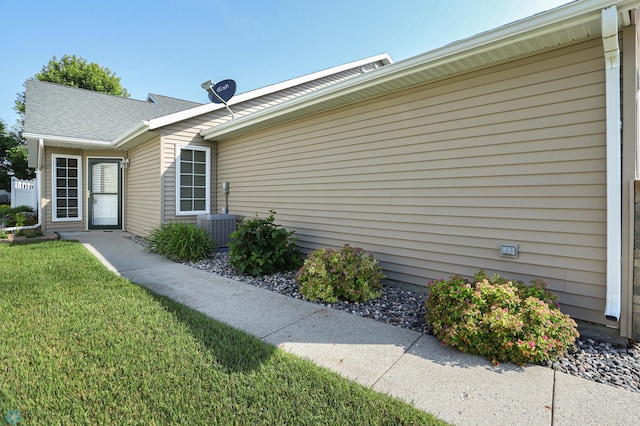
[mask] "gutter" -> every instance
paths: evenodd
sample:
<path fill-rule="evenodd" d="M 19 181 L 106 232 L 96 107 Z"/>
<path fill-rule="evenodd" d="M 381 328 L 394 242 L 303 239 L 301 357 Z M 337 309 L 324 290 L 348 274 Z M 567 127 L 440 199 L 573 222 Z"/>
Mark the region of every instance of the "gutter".
<path fill-rule="evenodd" d="M 231 106 L 253 99 L 302 84 L 353 68 L 360 67 L 371 63 L 382 62 L 384 68 L 388 65 L 394 62 L 386 52 L 378 55 L 366 58 L 302 76 L 239 94 L 231 99 L 228 103 Z M 181 121 L 224 108 L 222 104 L 209 103 L 150 120 L 150 128 L 151 130 Z"/>
<path fill-rule="evenodd" d="M 44 139 L 60 144 L 73 144 L 74 146 L 77 144 L 85 145 L 93 147 L 109 147 L 112 145 L 111 142 L 102 140 L 96 140 L 80 138 L 62 137 L 63 136 L 50 135 L 35 133 L 31 133 L 25 132 L 21 135 L 26 139 L 37 139 L 44 140 Z"/>
<path fill-rule="evenodd" d="M 140 123 L 113 141 L 112 145 L 117 148 L 120 148 L 128 142 L 133 139 L 145 133 L 149 130 L 150 126 L 150 121 L 145 120 Z"/>
<path fill-rule="evenodd" d="M 206 140 L 216 139 L 218 141 L 274 124 L 276 119 L 283 116 L 300 117 L 294 113 L 303 109 L 310 109 L 318 105 L 346 99 L 350 96 L 368 92 L 385 85 L 399 82 L 406 77 L 410 82 L 405 84 L 394 84 L 390 91 L 400 90 L 413 84 L 412 77 L 418 74 L 442 69 L 455 61 L 458 62 L 482 55 L 490 55 L 493 59 L 485 60 L 485 66 L 498 62 L 495 55 L 503 55 L 505 61 L 513 57 L 508 54 L 509 47 L 517 43 L 526 43 L 538 37 L 554 38 L 553 32 L 592 27 L 590 35 L 596 35 L 596 25 L 602 21 L 602 9 L 607 7 L 624 11 L 638 7 L 638 0 L 579 0 L 519 21 L 446 45 L 442 47 L 395 63 L 358 78 L 344 81 L 315 92 L 217 126 L 201 131 L 200 135 Z M 420 83 L 431 81 L 431 77 L 425 78 Z M 478 65 L 469 65 L 469 69 L 474 69 Z M 439 79 L 453 74 L 444 74 Z M 375 92 L 380 96 L 384 92 Z"/>
<path fill-rule="evenodd" d="M 602 37 L 604 50 L 606 95 L 606 153 L 607 223 L 607 262 L 605 312 L 606 320 L 619 322 L 621 310 L 622 240 L 622 210 L 621 181 L 622 172 L 621 167 L 621 121 L 620 106 L 621 102 L 620 87 L 620 52 L 618 42 L 618 12 L 615 5 L 601 11 L 602 21 Z"/>
<path fill-rule="evenodd" d="M 38 209 L 37 215 L 38 219 L 37 223 L 34 225 L 18 227 L 13 227 L 3 228 L 4 231 L 17 231 L 25 229 L 35 229 L 40 227 L 42 223 L 42 201 L 41 176 L 42 160 L 44 153 L 44 139 L 39 139 L 38 152 L 38 162 L 36 170 L 36 185 L 37 189 Z"/>

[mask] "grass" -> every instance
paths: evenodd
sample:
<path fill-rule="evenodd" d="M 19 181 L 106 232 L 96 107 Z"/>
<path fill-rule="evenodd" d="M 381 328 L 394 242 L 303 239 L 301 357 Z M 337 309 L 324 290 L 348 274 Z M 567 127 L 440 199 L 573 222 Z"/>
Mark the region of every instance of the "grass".
<path fill-rule="evenodd" d="M 353 424 L 380 425 L 416 424 L 425 425 L 445 423 L 399 400 L 380 394 L 275 348 L 243 332 L 231 328 L 169 299 L 149 292 L 110 272 L 79 244 L 67 240 L 23 245 L 0 245 L 0 402 L 0 418 L 17 409 L 24 424 L 218 424 L 223 425 L 268 424 Z"/>

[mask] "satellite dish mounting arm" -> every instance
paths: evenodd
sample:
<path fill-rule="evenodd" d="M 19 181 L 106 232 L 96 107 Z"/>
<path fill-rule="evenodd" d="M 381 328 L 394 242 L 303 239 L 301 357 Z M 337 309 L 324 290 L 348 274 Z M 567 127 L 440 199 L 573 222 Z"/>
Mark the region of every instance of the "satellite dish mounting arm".
<path fill-rule="evenodd" d="M 212 96 L 225 106 L 225 107 L 230 113 L 233 119 L 235 119 L 235 115 L 228 105 L 227 101 L 216 92 L 217 85 L 211 80 L 209 80 L 203 83 L 202 83 L 201 87 L 204 89 L 210 94 L 209 99 L 215 102 Z M 231 95 L 232 97 L 235 92 L 235 84 L 234 82 L 233 92 Z M 223 82 L 217 84 L 225 83 Z M 227 81 L 229 80 L 224 80 Z"/>

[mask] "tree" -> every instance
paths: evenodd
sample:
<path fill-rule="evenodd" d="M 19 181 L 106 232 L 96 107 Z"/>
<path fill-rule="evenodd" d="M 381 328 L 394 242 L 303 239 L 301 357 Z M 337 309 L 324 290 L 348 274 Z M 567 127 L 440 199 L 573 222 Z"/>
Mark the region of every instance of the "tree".
<path fill-rule="evenodd" d="M 86 89 L 119 96 L 130 97 L 129 92 L 121 85 L 120 80 L 110 69 L 84 59 L 75 55 L 65 55 L 58 60 L 55 55 L 32 79 L 49 82 Z M 4 123 L 0 120 L 0 189 L 9 189 L 11 175 L 21 179 L 32 179 L 34 175 L 33 169 L 28 169 L 27 156 L 27 142 L 21 137 L 24 126 L 25 102 L 25 91 L 17 94 L 14 108 L 20 116 L 12 132 L 7 132 Z"/>
<path fill-rule="evenodd" d="M 39 80 L 101 92 L 118 96 L 129 97 L 129 92 L 121 85 L 120 80 L 109 68 L 103 67 L 94 62 L 89 63 L 86 59 L 73 55 L 65 55 L 58 60 L 55 55 L 33 78 Z M 23 118 L 25 110 L 24 92 L 17 93 L 17 98 L 15 102 L 15 109 Z"/>
<path fill-rule="evenodd" d="M 0 120 L 0 189 L 9 190 L 10 188 L 10 165 L 9 161 L 7 157 L 8 153 L 14 146 L 14 140 L 7 134 L 4 122 Z"/>
<path fill-rule="evenodd" d="M 27 150 L 25 143 L 15 132 L 7 132 L 5 123 L 0 119 L 0 189 L 10 190 L 11 182 L 11 177 L 14 176 L 20 179 L 33 179 L 35 175 L 34 171 L 28 167 Z"/>

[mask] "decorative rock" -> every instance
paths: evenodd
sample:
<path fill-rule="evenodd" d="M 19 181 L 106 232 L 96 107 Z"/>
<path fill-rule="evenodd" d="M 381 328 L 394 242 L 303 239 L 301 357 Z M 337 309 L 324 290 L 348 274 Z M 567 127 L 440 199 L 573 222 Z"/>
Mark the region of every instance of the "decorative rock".
<path fill-rule="evenodd" d="M 581 338 L 576 341 L 576 348 L 560 359 L 548 362 L 545 365 L 556 370 L 576 376 L 622 388 L 632 392 L 640 392 L 640 344 L 636 342 L 624 347 L 618 347 L 607 342 L 597 342 L 590 338 Z M 433 328 L 424 320 L 426 295 L 412 292 L 401 288 L 385 286 L 379 299 L 358 303 L 339 301 L 333 304 L 317 303 L 325 307 L 339 310 L 423 333 L 431 334 Z M 306 299 L 299 293 L 295 278 L 295 271 L 256 278 L 239 275 L 228 263 L 228 253 L 217 253 L 211 257 L 196 263 L 185 263 L 193 267 L 283 294 L 298 299 Z"/>

